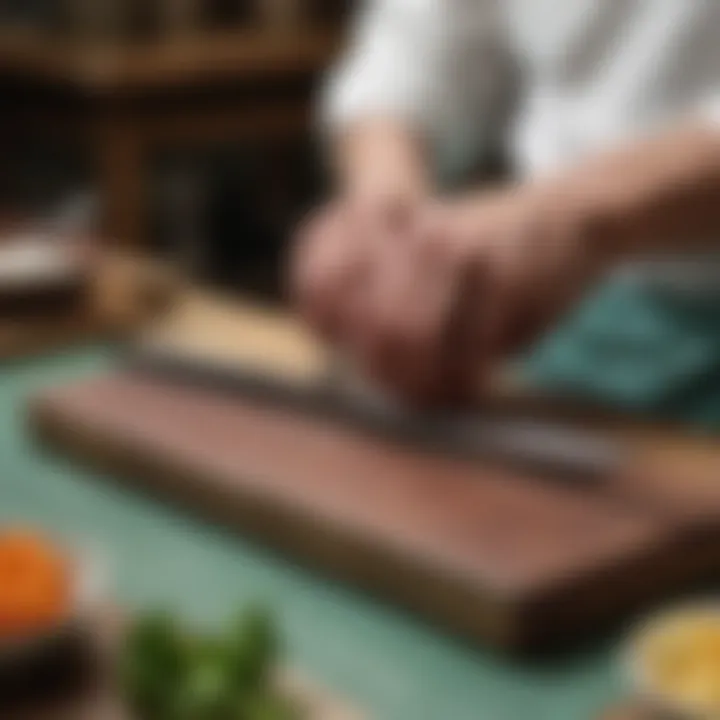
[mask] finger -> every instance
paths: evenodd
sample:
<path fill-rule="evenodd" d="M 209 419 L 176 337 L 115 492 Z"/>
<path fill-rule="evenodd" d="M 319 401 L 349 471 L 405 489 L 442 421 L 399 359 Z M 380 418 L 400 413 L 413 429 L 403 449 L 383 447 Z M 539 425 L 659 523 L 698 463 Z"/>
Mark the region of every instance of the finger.
<path fill-rule="evenodd" d="M 332 251 L 333 229 L 330 225 L 332 221 L 327 215 L 311 219 L 302 230 L 296 243 L 292 269 L 292 289 L 294 301 L 302 316 L 315 327 L 322 327 L 325 323 L 325 313 L 330 285 L 327 254 Z"/>
<path fill-rule="evenodd" d="M 443 350 L 442 345 L 443 329 L 453 282 L 447 249 L 440 235 L 434 235 L 426 225 L 416 237 L 405 237 L 385 250 L 386 259 L 372 295 L 372 301 L 365 319 L 361 351 L 365 365 L 376 381 L 404 399 L 416 402 L 426 400 L 433 394 L 438 375 L 439 358 Z"/>
<path fill-rule="evenodd" d="M 390 233 L 394 235 L 406 231 L 414 216 L 417 202 L 414 198 L 387 192 L 369 196 L 365 195 L 354 198 L 352 205 L 357 219 L 360 223 L 367 222 L 368 226 L 366 229 L 371 236 L 377 233 Z"/>
<path fill-rule="evenodd" d="M 514 312 L 502 342 L 502 351 L 507 354 L 522 351 L 538 339 L 558 318 L 576 297 L 575 290 L 578 278 L 582 276 L 582 269 L 578 267 L 564 267 L 563 258 L 563 248 L 557 244 L 553 238 L 546 238 L 533 229 L 532 234 L 527 233 L 523 252 L 525 256 L 523 266 L 527 269 L 523 281 L 523 292 L 519 293 Z"/>
<path fill-rule="evenodd" d="M 483 309 L 488 307 L 494 300 L 488 281 L 488 267 L 483 256 L 478 256 L 469 261 L 459 270 L 456 281 L 455 301 L 450 311 L 450 318 L 447 324 L 445 363 L 442 368 L 441 401 L 455 405 L 472 401 L 477 395 L 478 378 L 480 377 L 487 346 L 487 331 Z"/>
<path fill-rule="evenodd" d="M 365 292 L 357 297 L 354 309 L 356 314 L 352 327 L 352 351 L 357 355 L 364 370 L 375 382 L 384 386 L 392 385 L 397 375 L 396 364 L 400 361 L 399 354 L 404 322 L 399 309 L 408 307 L 408 299 L 413 296 L 411 285 L 416 279 L 411 267 L 412 259 L 407 253 L 400 253 L 397 248 L 387 246 L 378 249 L 376 266 L 365 287 Z"/>
<path fill-rule="evenodd" d="M 360 258 L 357 254 L 357 247 L 351 227 L 339 213 L 325 218 L 312 228 L 300 253 L 297 275 L 298 305 L 302 314 L 318 331 L 329 339 L 333 339 L 336 335 L 342 320 L 343 295 L 352 284 Z"/>

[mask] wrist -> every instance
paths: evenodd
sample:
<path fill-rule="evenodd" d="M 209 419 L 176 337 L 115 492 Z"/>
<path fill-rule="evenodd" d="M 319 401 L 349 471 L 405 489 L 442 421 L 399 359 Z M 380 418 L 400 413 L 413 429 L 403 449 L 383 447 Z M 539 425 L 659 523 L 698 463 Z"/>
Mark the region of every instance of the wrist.
<path fill-rule="evenodd" d="M 338 177 L 340 192 L 346 196 L 372 200 L 376 198 L 404 202 L 426 197 L 431 191 L 430 174 L 421 140 L 409 128 L 395 121 L 382 119 L 365 121 L 348 130 L 341 139 L 338 148 Z"/>
<path fill-rule="evenodd" d="M 364 207 L 405 207 L 417 204 L 425 200 L 430 194 L 429 189 L 411 177 L 391 177 L 369 173 L 365 174 L 359 174 L 347 179 L 339 188 L 339 194 L 352 204 Z"/>
<path fill-rule="evenodd" d="M 604 182 L 603 178 L 591 176 L 587 178 L 578 173 L 545 184 L 537 188 L 538 202 L 551 223 L 555 223 L 557 231 L 573 238 L 585 255 L 594 259 L 599 267 L 608 268 L 618 263 L 633 252 L 633 239 L 636 235 L 632 227 L 632 218 L 621 197 L 612 186 Z"/>
<path fill-rule="evenodd" d="M 720 145 L 717 132 L 691 125 L 631 143 L 592 158 L 549 183 L 558 203 L 566 204 L 595 252 L 613 262 L 650 251 L 656 252 L 705 250 L 708 246 L 708 238 L 717 237 L 718 217 L 717 189 L 720 185 Z"/>

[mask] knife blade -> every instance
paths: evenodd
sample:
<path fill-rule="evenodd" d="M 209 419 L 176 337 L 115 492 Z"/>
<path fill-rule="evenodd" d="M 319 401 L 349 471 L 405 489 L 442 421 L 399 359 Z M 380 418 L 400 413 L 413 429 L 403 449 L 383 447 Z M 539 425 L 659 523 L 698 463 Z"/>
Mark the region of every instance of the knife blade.
<path fill-rule="evenodd" d="M 500 415 L 480 410 L 460 412 L 420 412 L 395 401 L 366 382 L 352 366 L 341 358 L 333 359 L 320 381 L 308 386 L 300 386 L 265 373 L 259 368 L 229 366 L 191 358 L 150 346 L 140 346 L 130 353 L 128 363 L 132 369 L 172 380 L 234 393 L 320 415 L 383 437 L 404 442 L 417 449 L 484 461 L 495 460 L 553 477 L 581 481 L 595 481 L 607 476 L 622 464 L 625 453 L 623 445 L 614 437 L 606 433 L 544 418 Z"/>

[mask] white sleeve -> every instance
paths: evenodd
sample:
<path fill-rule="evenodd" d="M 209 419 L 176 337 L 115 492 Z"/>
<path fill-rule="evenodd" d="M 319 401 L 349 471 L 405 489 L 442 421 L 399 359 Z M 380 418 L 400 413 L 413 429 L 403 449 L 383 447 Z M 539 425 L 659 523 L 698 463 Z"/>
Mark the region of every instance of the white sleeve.
<path fill-rule="evenodd" d="M 716 129 L 720 129 L 720 44 L 717 39 L 720 35 L 720 2 L 708 2 L 688 3 L 682 6 L 682 32 L 670 60 L 672 64 L 668 73 L 671 83 L 669 95 L 680 99 L 680 115 L 686 115 L 690 110 L 704 122 Z"/>
<path fill-rule="evenodd" d="M 394 117 L 407 121 L 431 140 L 442 140 L 443 135 L 459 133 L 466 126 L 481 135 L 501 72 L 503 39 L 495 0 L 371 0 L 357 19 L 347 51 L 329 77 L 322 106 L 323 124 L 331 130 L 340 129 L 350 123 L 368 116 Z"/>
<path fill-rule="evenodd" d="M 712 96 L 702 103 L 701 108 L 702 115 L 715 127 L 720 130 L 720 87 L 717 92 L 710 94 Z"/>

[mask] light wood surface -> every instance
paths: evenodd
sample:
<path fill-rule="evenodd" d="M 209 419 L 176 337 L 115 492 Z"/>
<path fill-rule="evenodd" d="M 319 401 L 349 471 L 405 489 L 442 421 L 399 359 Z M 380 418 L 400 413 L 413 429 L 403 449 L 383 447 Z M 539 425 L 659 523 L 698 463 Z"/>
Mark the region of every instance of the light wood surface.
<path fill-rule="evenodd" d="M 287 312 L 248 300 L 244 300 L 205 290 L 190 289 L 179 296 L 171 311 L 146 328 L 137 341 L 145 347 L 154 348 L 201 363 L 222 368 L 243 367 L 259 373 L 300 383 L 312 383 L 320 379 L 331 361 L 329 353 L 307 329 Z"/>

